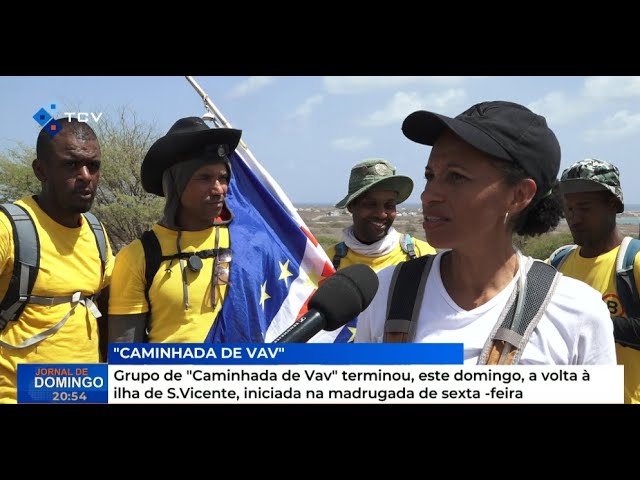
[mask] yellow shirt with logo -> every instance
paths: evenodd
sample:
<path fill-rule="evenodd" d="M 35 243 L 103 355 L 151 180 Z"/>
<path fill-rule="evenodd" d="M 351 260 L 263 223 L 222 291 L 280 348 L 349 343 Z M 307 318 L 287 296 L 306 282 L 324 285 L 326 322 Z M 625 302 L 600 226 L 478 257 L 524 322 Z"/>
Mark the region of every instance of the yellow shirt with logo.
<path fill-rule="evenodd" d="M 227 285 L 221 282 L 217 285 L 212 285 L 213 258 L 203 258 L 203 268 L 197 272 L 192 272 L 184 262 L 188 288 L 189 308 L 185 309 L 182 274 L 178 259 L 162 261 L 149 290 L 149 299 L 151 303 L 151 317 L 149 323 L 148 342 L 181 343 L 199 343 L 204 341 L 216 318 L 226 295 Z M 149 311 L 149 305 L 145 296 L 145 256 L 141 240 L 135 240 L 120 251 L 116 258 L 111 284 L 109 314 L 116 315 L 141 314 Z M 219 228 L 219 248 L 229 248 L 229 235 L 227 225 L 200 231 L 182 231 L 180 240 L 181 252 L 196 252 L 215 248 L 216 228 Z M 178 253 L 177 248 L 178 232 L 156 224 L 152 228 L 156 235 L 160 244 L 163 256 L 170 256 Z M 216 289 L 216 304 L 212 306 L 211 295 L 211 287 Z"/>
<path fill-rule="evenodd" d="M 93 295 L 108 286 L 114 264 L 112 251 L 107 238 L 107 258 L 103 274 L 95 236 L 88 222 L 82 217 L 82 226 L 75 228 L 68 228 L 57 223 L 41 210 L 33 198 L 27 197 L 15 203 L 27 209 L 33 219 L 39 239 L 40 249 L 40 264 L 32 295 L 48 297 L 65 297 L 79 291 L 88 296 Z M 16 403 L 17 363 L 99 363 L 99 346 L 97 321 L 93 314 L 82 304 L 78 304 L 73 313 L 60 330 L 51 336 L 29 347 L 21 349 L 11 349 L 0 347 L 0 403 Z M 0 333 L 0 340 L 11 345 L 17 345 L 56 325 L 71 310 L 71 302 L 52 306 L 28 304 L 17 321 L 10 321 Z M 12 227 L 9 219 L 3 212 L 0 216 L 0 296 L 4 296 L 14 269 L 14 247 Z"/>
<path fill-rule="evenodd" d="M 560 270 L 564 275 L 581 280 L 601 292 L 603 300 L 607 305 L 612 317 L 621 316 L 627 318 L 616 289 L 615 270 L 615 265 L 620 246 L 598 257 L 590 258 L 583 258 L 579 253 L 582 248 L 578 247 L 568 255 Z M 617 364 L 624 365 L 624 397 L 625 403 L 640 403 L 640 351 L 630 347 L 626 347 L 616 343 Z M 636 256 L 634 264 L 634 276 L 637 286 L 640 286 L 640 262 Z"/>

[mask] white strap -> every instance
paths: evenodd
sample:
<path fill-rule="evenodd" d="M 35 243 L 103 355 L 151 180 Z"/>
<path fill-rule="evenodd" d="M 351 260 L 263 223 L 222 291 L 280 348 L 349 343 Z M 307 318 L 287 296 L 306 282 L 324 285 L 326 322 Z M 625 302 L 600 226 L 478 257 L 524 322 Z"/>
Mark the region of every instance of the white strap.
<path fill-rule="evenodd" d="M 70 311 L 54 326 L 26 340 L 18 345 L 13 345 L 0 340 L 0 346 L 9 349 L 13 350 L 26 348 L 35 344 L 51 336 L 61 329 L 73 313 L 78 304 L 83 304 L 97 319 L 102 316 L 94 302 L 92 297 L 86 297 L 80 292 L 75 292 L 71 297 L 31 297 L 37 300 L 31 303 L 47 304 L 54 305 L 65 302 L 53 302 L 54 300 L 62 298 L 73 303 Z M 52 303 L 45 303 L 51 299 Z"/>

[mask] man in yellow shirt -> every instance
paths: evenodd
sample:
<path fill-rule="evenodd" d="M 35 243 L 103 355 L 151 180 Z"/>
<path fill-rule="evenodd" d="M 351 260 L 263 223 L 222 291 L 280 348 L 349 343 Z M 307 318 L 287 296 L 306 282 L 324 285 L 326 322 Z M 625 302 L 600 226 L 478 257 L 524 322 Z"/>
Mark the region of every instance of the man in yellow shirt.
<path fill-rule="evenodd" d="M 100 176 L 101 156 L 100 146 L 94 130 L 88 125 L 74 118 L 56 120 L 56 133 L 52 135 L 46 125 L 40 132 L 36 144 L 37 157 L 32 164 L 34 172 L 43 187 L 38 195 L 25 197 L 15 203 L 33 220 L 39 248 L 39 266 L 30 297 L 20 315 L 10 320 L 7 308 L 0 313 L 6 324 L 0 333 L 0 403 L 15 403 L 17 399 L 17 364 L 22 363 L 96 363 L 100 362 L 98 319 L 100 312 L 95 305 L 96 295 L 102 292 L 100 307 L 108 299 L 107 291 L 113 266 L 113 255 L 105 232 L 105 254 L 102 258 L 92 226 L 83 214 L 89 211 L 94 201 Z M 0 214 L 0 296 L 6 296 L 14 271 L 14 231 L 13 222 L 4 211 Z"/>
<path fill-rule="evenodd" d="M 640 403 L 640 319 L 629 317 L 622 304 L 616 286 L 616 261 L 623 238 L 616 224 L 616 214 L 625 211 L 618 167 L 607 162 L 594 159 L 585 159 L 574 164 L 564 170 L 561 177 L 560 188 L 565 200 L 565 216 L 574 240 L 578 247 L 568 253 L 559 266 L 559 270 L 565 275 L 581 280 L 601 292 L 603 300 L 608 306 L 614 326 L 614 334 L 618 364 L 624 365 L 624 403 Z M 640 263 L 636 255 L 633 266 L 633 274 L 636 286 L 640 284 Z"/>
<path fill-rule="evenodd" d="M 437 253 L 428 243 L 396 231 L 393 226 L 397 213 L 396 207 L 410 196 L 413 188 L 412 178 L 396 174 L 395 167 L 384 159 L 370 159 L 357 164 L 352 168 L 349 181 L 348 194 L 334 206 L 338 208 L 345 208 L 352 214 L 353 224 L 342 231 L 342 242 L 330 248 L 327 253 L 333 262 L 336 269 L 359 263 L 366 264 L 376 271 L 390 265 L 394 265 L 412 258 Z"/>
<path fill-rule="evenodd" d="M 342 231 L 342 241 L 328 249 L 327 253 L 337 270 L 355 264 L 366 264 L 376 272 L 388 266 L 395 265 L 413 258 L 436 253 L 435 249 L 426 242 L 396 231 L 393 225 L 397 215 L 397 205 L 405 201 L 410 195 L 413 189 L 413 180 L 407 176 L 397 175 L 395 167 L 388 161 L 381 159 L 367 159 L 353 166 L 350 175 L 347 195 L 334 206 L 338 208 L 345 208 L 352 214 L 353 224 Z M 353 341 L 355 329 L 355 321 L 347 325 L 340 335 L 350 334 L 348 341 Z"/>
<path fill-rule="evenodd" d="M 159 245 L 160 253 L 156 273 L 151 272 L 142 239 L 136 239 L 117 254 L 111 287 L 109 333 L 109 342 L 145 342 L 200 343 L 205 341 L 217 320 L 227 293 L 231 254 L 228 224 L 233 220 L 233 215 L 227 206 L 226 198 L 232 173 L 229 157 L 235 150 L 241 135 L 241 130 L 222 128 L 210 128 L 200 117 L 188 117 L 176 121 L 166 134 L 153 144 L 146 155 L 141 168 L 141 182 L 146 191 L 165 198 L 164 216 L 142 237 L 151 238 Z"/>

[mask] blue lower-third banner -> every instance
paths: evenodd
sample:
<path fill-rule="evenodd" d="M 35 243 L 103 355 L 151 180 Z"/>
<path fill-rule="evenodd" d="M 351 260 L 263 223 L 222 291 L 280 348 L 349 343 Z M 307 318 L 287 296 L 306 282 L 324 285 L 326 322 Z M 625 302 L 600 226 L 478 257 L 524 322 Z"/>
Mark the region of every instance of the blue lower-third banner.
<path fill-rule="evenodd" d="M 108 403 L 108 365 L 104 364 L 19 364 L 17 375 L 18 386 L 17 391 L 17 397 L 18 403 Z"/>
<path fill-rule="evenodd" d="M 298 344 L 232 344 L 109 344 L 108 364 L 176 364 L 275 365 L 313 364 L 334 365 L 388 365 L 411 364 L 462 364 L 464 356 L 462 344 L 409 343 L 405 344 L 393 343 L 371 344 L 336 343 Z"/>

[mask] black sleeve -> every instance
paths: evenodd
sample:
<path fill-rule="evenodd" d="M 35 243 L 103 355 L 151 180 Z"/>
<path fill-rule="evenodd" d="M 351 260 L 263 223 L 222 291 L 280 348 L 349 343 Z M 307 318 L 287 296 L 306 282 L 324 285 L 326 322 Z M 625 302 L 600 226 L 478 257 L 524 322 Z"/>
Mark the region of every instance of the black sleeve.
<path fill-rule="evenodd" d="M 144 343 L 146 340 L 146 323 L 148 312 L 142 314 L 120 315 L 110 315 L 108 321 L 108 333 L 109 343 Z"/>

